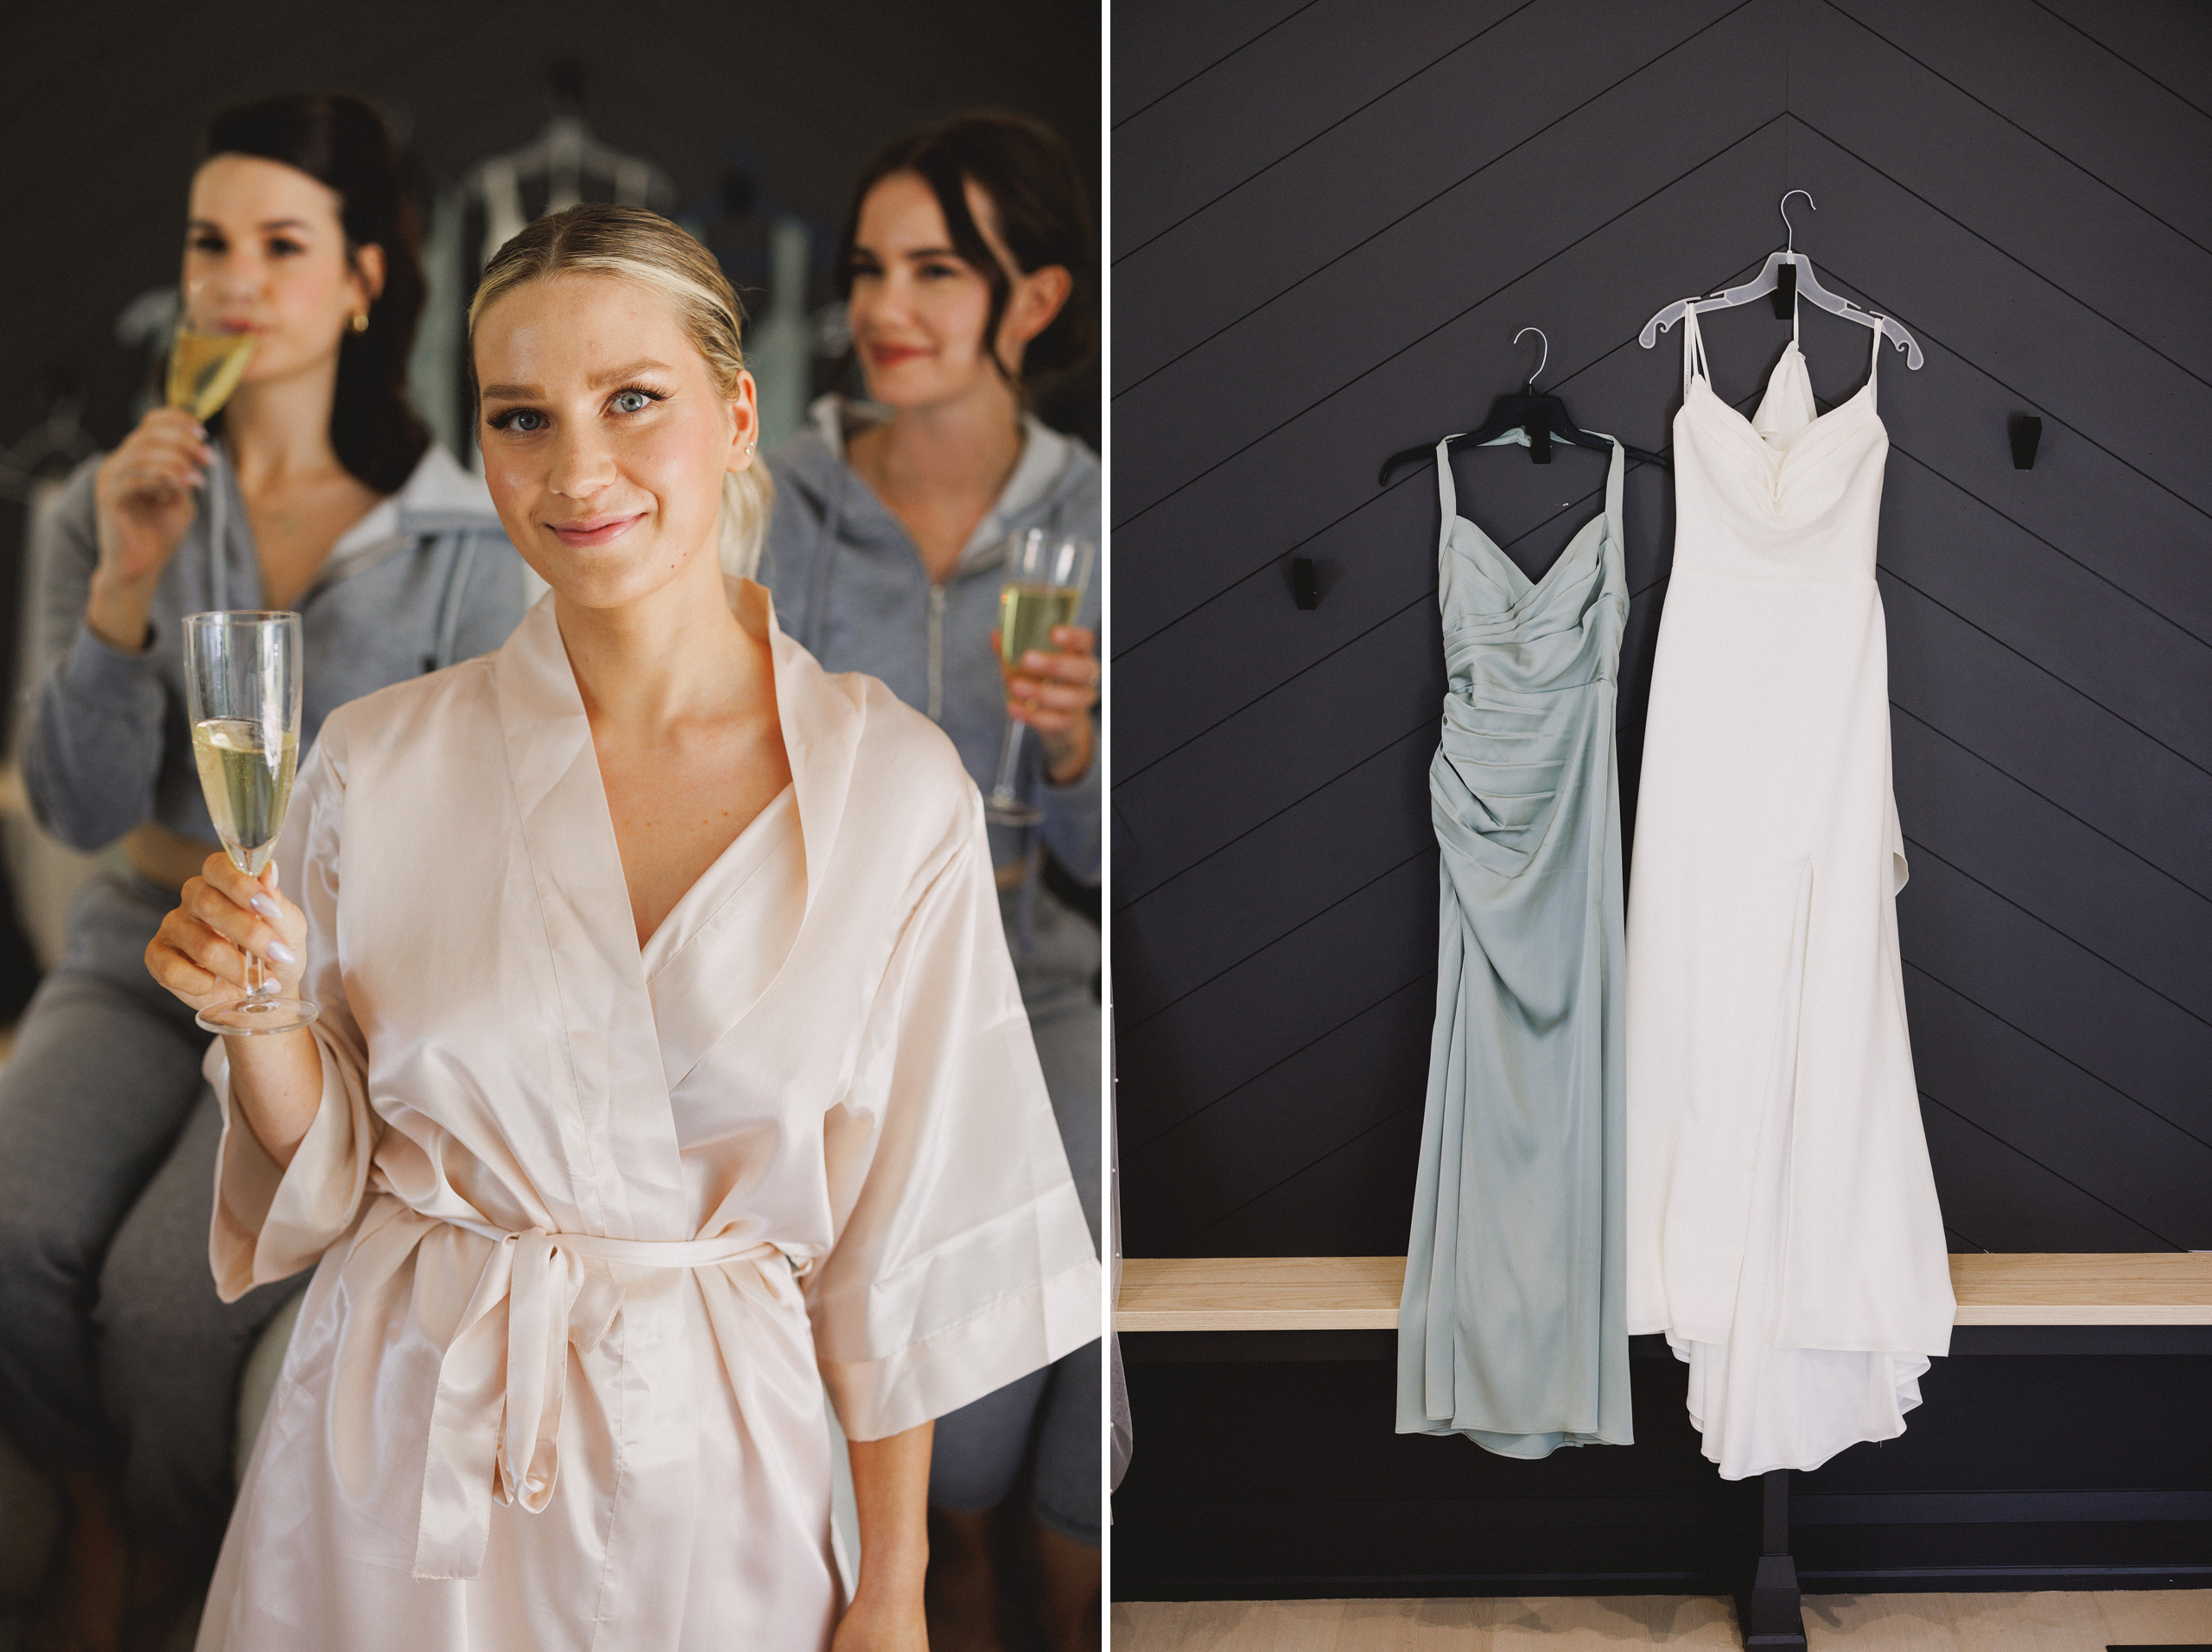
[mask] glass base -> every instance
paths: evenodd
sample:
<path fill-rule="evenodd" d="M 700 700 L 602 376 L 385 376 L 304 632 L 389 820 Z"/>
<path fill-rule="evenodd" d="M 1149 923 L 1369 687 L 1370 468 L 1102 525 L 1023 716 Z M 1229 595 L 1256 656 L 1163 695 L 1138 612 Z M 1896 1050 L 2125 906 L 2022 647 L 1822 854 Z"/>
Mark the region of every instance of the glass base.
<path fill-rule="evenodd" d="M 313 1023 L 319 1016 L 319 1007 L 312 1002 L 295 997 L 245 997 L 201 1010 L 195 1016 L 197 1026 L 211 1032 L 229 1035 L 270 1034 L 303 1028 Z"/>
<path fill-rule="evenodd" d="M 1041 809 L 1014 797 L 986 797 L 985 816 L 988 822 L 995 825 L 1016 827 L 1033 826 L 1041 822 L 1044 814 Z"/>

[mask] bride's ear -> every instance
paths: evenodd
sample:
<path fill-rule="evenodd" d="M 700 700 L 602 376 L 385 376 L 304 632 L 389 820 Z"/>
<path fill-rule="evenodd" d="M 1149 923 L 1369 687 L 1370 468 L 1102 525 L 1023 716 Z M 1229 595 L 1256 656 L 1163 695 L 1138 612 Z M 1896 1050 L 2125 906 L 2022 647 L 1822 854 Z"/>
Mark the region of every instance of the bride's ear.
<path fill-rule="evenodd" d="M 725 470 L 733 474 L 749 469 L 755 461 L 760 429 L 757 387 L 750 372 L 741 372 L 735 394 L 728 403 L 732 419 L 732 442 Z"/>

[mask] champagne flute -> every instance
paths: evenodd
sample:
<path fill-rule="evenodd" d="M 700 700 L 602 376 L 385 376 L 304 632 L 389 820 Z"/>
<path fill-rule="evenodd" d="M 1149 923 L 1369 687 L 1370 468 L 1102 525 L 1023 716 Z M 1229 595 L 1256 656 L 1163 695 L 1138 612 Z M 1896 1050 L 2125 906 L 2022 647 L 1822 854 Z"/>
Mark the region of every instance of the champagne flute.
<path fill-rule="evenodd" d="M 254 347 L 255 335 L 250 332 L 206 331 L 192 327 L 188 321 L 181 319 L 175 333 L 168 360 L 165 398 L 168 405 L 186 410 L 203 423 L 222 408 L 237 386 Z"/>
<path fill-rule="evenodd" d="M 1095 548 L 1086 538 L 1051 534 L 1042 528 L 1032 528 L 1009 539 L 1000 610 L 1001 661 L 1007 670 L 1016 670 L 1027 651 L 1060 652 L 1051 636 L 1054 628 L 1072 624 L 1090 575 Z M 1000 825 L 1028 826 L 1041 821 L 1042 810 L 1017 796 L 1020 750 L 1026 725 L 1010 715 L 998 774 L 986 804 L 987 820 Z"/>
<path fill-rule="evenodd" d="M 296 769 L 302 704 L 302 622 L 296 613 L 238 611 L 194 613 L 183 618 L 188 708 L 196 765 L 215 829 L 234 866 L 257 879 L 271 856 L 283 822 Z M 207 1031 L 226 1033 L 270 1033 L 303 1027 L 317 1019 L 318 1007 L 305 1000 L 283 996 L 257 956 L 246 954 L 245 992 L 238 1000 L 201 1009 L 195 1020 Z"/>
<path fill-rule="evenodd" d="M 185 410 L 203 424 L 224 406 L 238 384 L 255 346 L 255 334 L 247 331 L 205 330 L 191 324 L 188 294 L 182 299 L 168 364 L 165 399 L 168 406 Z M 217 477 L 211 473 L 204 500 L 211 556 L 220 557 L 224 550 L 223 493 Z"/>

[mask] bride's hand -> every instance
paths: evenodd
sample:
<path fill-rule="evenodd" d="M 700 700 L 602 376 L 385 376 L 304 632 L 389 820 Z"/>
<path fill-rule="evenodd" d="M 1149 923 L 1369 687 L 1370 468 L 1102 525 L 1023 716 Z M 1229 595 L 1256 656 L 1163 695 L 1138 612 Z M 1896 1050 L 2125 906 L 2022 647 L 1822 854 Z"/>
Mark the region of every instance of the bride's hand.
<path fill-rule="evenodd" d="M 226 853 L 209 855 L 200 874 L 182 886 L 179 906 L 166 916 L 144 956 L 154 980 L 196 1012 L 237 999 L 245 988 L 247 953 L 259 956 L 285 996 L 296 996 L 304 968 L 306 922 L 303 912 L 279 893 L 276 863 L 271 861 L 257 880 L 234 867 Z"/>

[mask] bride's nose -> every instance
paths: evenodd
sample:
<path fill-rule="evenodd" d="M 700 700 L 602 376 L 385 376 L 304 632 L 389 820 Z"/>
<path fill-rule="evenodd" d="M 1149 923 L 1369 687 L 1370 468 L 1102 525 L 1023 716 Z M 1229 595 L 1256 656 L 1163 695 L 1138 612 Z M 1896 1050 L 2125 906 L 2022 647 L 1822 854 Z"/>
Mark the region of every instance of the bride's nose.
<path fill-rule="evenodd" d="M 552 442 L 547 486 L 556 495 L 580 499 L 588 499 L 604 490 L 614 479 L 616 471 L 610 444 L 589 421 L 565 421 L 556 425 Z"/>

